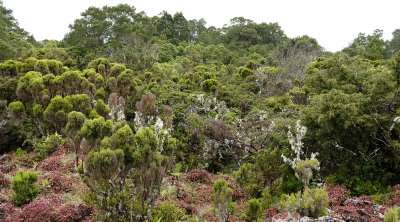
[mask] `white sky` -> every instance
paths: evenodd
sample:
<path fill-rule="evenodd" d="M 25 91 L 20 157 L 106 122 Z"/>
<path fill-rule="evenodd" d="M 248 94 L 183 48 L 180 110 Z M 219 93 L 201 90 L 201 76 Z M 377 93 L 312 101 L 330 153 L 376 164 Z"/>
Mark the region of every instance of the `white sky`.
<path fill-rule="evenodd" d="M 13 15 L 19 22 L 20 26 L 35 36 L 36 40 L 51 39 L 61 40 L 68 31 L 68 25 L 73 23 L 75 19 L 79 18 L 81 13 L 90 6 L 100 7 L 106 5 L 116 5 L 120 3 L 127 3 L 136 7 L 137 11 L 144 11 L 149 16 L 158 15 L 161 11 L 166 10 L 171 14 L 182 11 L 187 20 L 204 18 L 207 22 L 207 26 L 221 27 L 229 22 L 230 18 L 242 16 L 258 23 L 265 22 L 278 22 L 286 34 L 290 37 L 300 36 L 306 34 L 317 39 L 320 45 L 330 51 L 337 51 L 345 47 L 361 32 L 371 35 L 376 28 L 384 30 L 384 39 L 391 39 L 393 30 L 400 28 L 400 0 L 394 0 L 302 0 L 199 0 L 195 1 L 185 0 L 65 0 L 3 0 L 4 6 L 13 10 Z"/>

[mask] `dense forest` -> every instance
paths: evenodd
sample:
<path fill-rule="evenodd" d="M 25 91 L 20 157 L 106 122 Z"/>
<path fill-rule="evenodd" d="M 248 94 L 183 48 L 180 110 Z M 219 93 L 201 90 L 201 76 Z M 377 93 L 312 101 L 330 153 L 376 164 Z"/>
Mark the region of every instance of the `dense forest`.
<path fill-rule="evenodd" d="M 242 17 L 233 18 L 222 28 L 207 25 L 205 19 L 187 20 L 182 13 L 170 14 L 165 11 L 152 18 L 128 5 L 90 7 L 75 20 L 62 41 L 50 40 L 38 41 L 27 31 L 21 28 L 10 10 L 0 3 L 0 221 L 278 221 L 400 221 L 400 29 L 395 30 L 391 40 L 383 40 L 383 30 L 376 29 L 371 36 L 361 33 L 345 48 L 335 53 L 324 50 L 313 37 L 305 36 L 289 38 L 277 23 L 258 23 Z"/>

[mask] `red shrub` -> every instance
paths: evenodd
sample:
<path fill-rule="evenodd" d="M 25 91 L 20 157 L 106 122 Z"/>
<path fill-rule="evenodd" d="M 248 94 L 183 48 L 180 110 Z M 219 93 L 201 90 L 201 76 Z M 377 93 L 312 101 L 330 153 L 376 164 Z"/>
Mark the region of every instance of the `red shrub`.
<path fill-rule="evenodd" d="M 20 213 L 18 217 L 18 219 L 22 221 L 33 222 L 43 221 L 44 222 L 50 222 L 51 220 L 51 215 L 53 208 L 53 207 L 50 202 L 46 199 L 42 199 L 32 202 L 25 206 Z"/>
<path fill-rule="evenodd" d="M 37 168 L 42 170 L 45 171 L 58 171 L 60 167 L 61 168 L 62 165 L 61 160 L 63 159 L 59 157 L 61 156 L 52 156 L 38 163 Z"/>
<path fill-rule="evenodd" d="M 202 186 L 197 186 L 193 188 L 193 191 L 195 195 L 198 195 L 199 199 L 199 201 L 204 202 L 209 202 L 210 200 L 210 198 L 214 191 L 213 188 L 213 186 L 209 185 L 200 185 Z"/>
<path fill-rule="evenodd" d="M 8 188 L 9 188 L 11 183 L 10 179 L 7 178 L 4 174 L 0 172 L 0 187 L 1 189 Z"/>
<path fill-rule="evenodd" d="M 397 185 L 393 187 L 391 192 L 391 196 L 392 196 L 394 197 L 390 200 L 390 204 L 393 206 L 399 206 L 400 204 L 400 184 Z"/>
<path fill-rule="evenodd" d="M 73 184 L 76 180 L 74 177 L 65 175 L 60 173 L 61 172 L 54 171 L 53 172 L 49 172 L 45 174 L 42 178 L 43 179 L 47 179 L 51 188 L 52 191 L 59 194 L 70 191 Z"/>
<path fill-rule="evenodd" d="M 19 165 L 21 165 L 25 167 L 29 168 L 33 167 L 34 164 L 34 160 L 29 157 L 31 156 L 22 156 L 24 157 L 20 157 L 16 159 L 16 163 Z"/>
<path fill-rule="evenodd" d="M 184 208 L 185 209 L 187 214 L 192 215 L 192 214 L 196 214 L 197 211 L 195 205 L 195 201 L 192 199 L 188 197 L 186 197 L 182 198 L 179 202 L 178 205 L 180 208 Z"/>
<path fill-rule="evenodd" d="M 71 148 L 69 144 L 65 144 L 61 146 L 62 147 L 58 149 L 51 154 L 51 156 L 56 156 L 66 154 L 70 151 L 71 151 Z"/>
<path fill-rule="evenodd" d="M 2 164 L 6 164 L 6 162 L 9 162 L 13 160 L 14 158 L 12 154 L 4 154 L 0 156 L 0 163 Z"/>
<path fill-rule="evenodd" d="M 360 196 L 362 197 L 354 198 L 350 198 L 345 201 L 344 200 L 343 206 L 336 206 L 332 209 L 336 214 L 338 216 L 342 219 L 346 221 L 378 221 L 380 220 L 379 213 L 377 210 L 382 210 L 377 208 L 376 207 L 375 209 L 373 200 L 368 197 L 364 196 Z"/>
<path fill-rule="evenodd" d="M 26 222 L 51 222 L 52 212 L 62 204 L 62 201 L 59 195 L 51 194 L 32 202 L 25 206 L 20 212 L 18 216 L 17 215 L 18 220 Z"/>
<path fill-rule="evenodd" d="M 278 215 L 278 210 L 274 208 L 270 208 L 265 210 L 264 209 L 263 213 L 267 219 L 271 219 L 276 216 Z"/>
<path fill-rule="evenodd" d="M 326 186 L 326 190 L 327 190 L 331 206 L 338 206 L 342 205 L 344 201 L 345 201 L 349 194 L 349 190 L 343 186 L 337 185 L 336 186 L 334 185 L 327 184 Z"/>
<path fill-rule="evenodd" d="M 14 165 L 12 164 L 3 164 L 5 165 L 0 165 L 0 172 L 4 173 L 8 173 L 11 172 L 14 167 Z"/>
<path fill-rule="evenodd" d="M 80 221 L 84 220 L 85 218 L 91 214 L 92 210 L 84 204 L 81 203 L 77 204 L 70 203 L 63 205 L 57 212 L 53 214 L 53 221 L 61 222 Z"/>
<path fill-rule="evenodd" d="M 186 179 L 192 182 L 203 183 L 209 183 L 211 182 L 211 178 L 210 173 L 202 169 L 194 169 L 190 171 L 186 174 Z"/>
<path fill-rule="evenodd" d="M 50 171 L 69 172 L 75 172 L 75 168 L 72 160 L 70 163 L 65 163 L 65 160 L 69 158 L 68 157 L 67 155 L 59 155 L 57 156 L 52 156 L 38 163 L 38 164 L 37 168 L 42 170 L 45 171 Z"/>
<path fill-rule="evenodd" d="M 16 213 L 16 208 L 10 203 L 0 203 L 0 221 L 12 221 L 11 219 L 13 218 L 15 213 Z"/>
<path fill-rule="evenodd" d="M 218 217 L 215 216 L 217 215 L 210 213 L 212 212 L 207 212 L 206 214 L 205 212 L 204 219 L 207 221 L 220 221 Z"/>

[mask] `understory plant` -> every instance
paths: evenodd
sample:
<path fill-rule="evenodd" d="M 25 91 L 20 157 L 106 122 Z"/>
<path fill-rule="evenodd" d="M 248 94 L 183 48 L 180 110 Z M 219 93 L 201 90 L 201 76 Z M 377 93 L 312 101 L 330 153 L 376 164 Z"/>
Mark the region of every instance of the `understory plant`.
<path fill-rule="evenodd" d="M 214 186 L 214 192 L 211 196 L 211 200 L 213 201 L 214 208 L 218 217 L 222 220 L 221 221 L 227 222 L 230 216 L 233 212 L 235 204 L 232 201 L 233 191 L 232 189 L 228 187 L 228 184 L 225 179 L 219 179 L 214 183 L 213 188 Z"/>
<path fill-rule="evenodd" d="M 15 205 L 18 206 L 28 203 L 36 197 L 39 192 L 39 187 L 37 184 L 38 179 L 38 175 L 37 173 L 28 171 L 24 172 L 24 170 L 21 170 L 13 177 L 12 181 L 11 188 L 14 192 L 12 196 L 12 200 Z"/>

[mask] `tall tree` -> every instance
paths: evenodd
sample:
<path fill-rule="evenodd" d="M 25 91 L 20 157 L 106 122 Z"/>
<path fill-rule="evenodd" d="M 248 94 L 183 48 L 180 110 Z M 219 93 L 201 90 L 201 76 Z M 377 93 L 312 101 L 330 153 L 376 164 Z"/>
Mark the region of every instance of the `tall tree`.
<path fill-rule="evenodd" d="M 394 53 L 400 50 L 400 29 L 395 29 L 397 30 L 393 31 L 392 36 L 393 36 L 391 41 L 390 42 L 391 48 L 393 52 Z"/>

